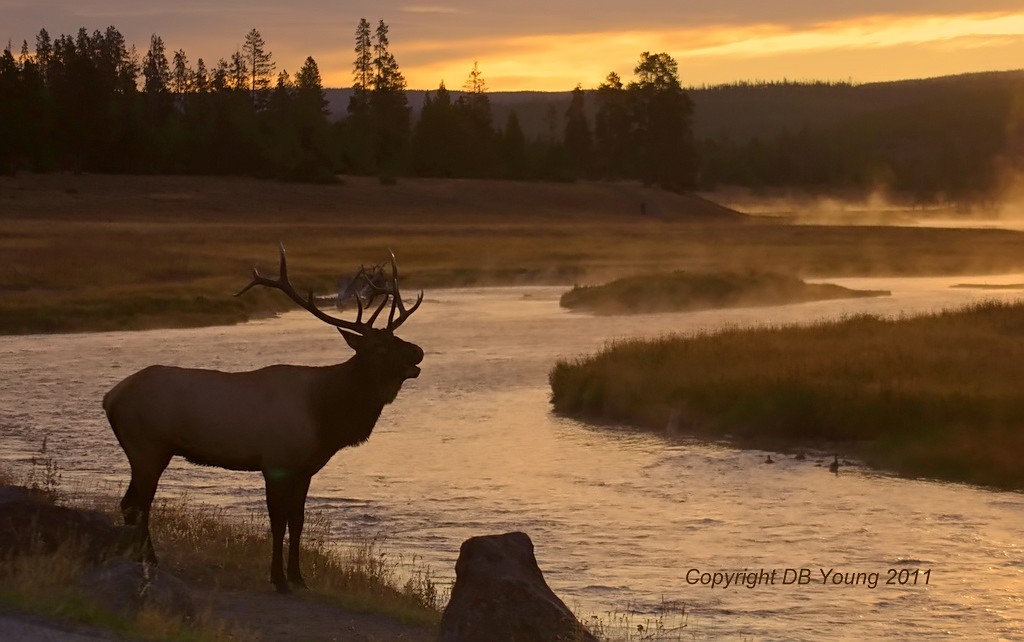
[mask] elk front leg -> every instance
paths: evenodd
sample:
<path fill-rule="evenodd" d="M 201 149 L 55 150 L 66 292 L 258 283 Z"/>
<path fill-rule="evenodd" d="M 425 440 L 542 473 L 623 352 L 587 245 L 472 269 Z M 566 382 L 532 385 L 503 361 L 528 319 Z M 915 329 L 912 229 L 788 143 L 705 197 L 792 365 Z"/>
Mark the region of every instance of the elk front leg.
<path fill-rule="evenodd" d="M 285 471 L 277 470 L 265 470 L 264 474 L 266 489 L 266 499 L 271 526 L 272 542 L 272 557 L 270 573 L 270 579 L 279 593 L 286 593 L 290 591 L 284 572 L 283 549 L 283 540 L 288 521 L 292 492 L 292 485 L 289 474 Z"/>
<path fill-rule="evenodd" d="M 304 522 L 304 507 L 311 478 L 306 476 L 295 479 L 292 488 L 291 504 L 288 519 L 289 543 L 289 552 L 287 574 L 288 580 L 293 584 L 302 588 L 308 588 L 302 576 L 300 566 L 300 554 L 301 538 Z"/>

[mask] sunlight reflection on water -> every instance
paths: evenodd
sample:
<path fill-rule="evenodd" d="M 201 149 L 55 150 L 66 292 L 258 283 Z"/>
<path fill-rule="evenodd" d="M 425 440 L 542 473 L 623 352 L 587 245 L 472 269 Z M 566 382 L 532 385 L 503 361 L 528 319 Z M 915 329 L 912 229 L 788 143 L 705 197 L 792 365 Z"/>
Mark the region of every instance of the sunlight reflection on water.
<path fill-rule="evenodd" d="M 326 511 L 340 539 L 385 533 L 394 551 L 420 558 L 442 577 L 450 574 L 463 538 L 520 529 L 532 536 L 540 564 L 554 590 L 581 614 L 633 611 L 654 615 L 668 603 L 684 604 L 688 637 L 742 636 L 801 639 L 933 636 L 1024 637 L 1024 496 L 958 485 L 898 479 L 853 467 L 829 476 L 820 456 L 801 461 L 775 453 L 776 466 L 761 466 L 765 453 L 678 440 L 611 427 L 596 428 L 550 414 L 547 374 L 555 359 L 589 353 L 618 338 L 771 323 L 802 323 L 861 312 L 894 315 L 961 305 L 984 298 L 1016 298 L 1020 292 L 950 288 L 976 278 L 831 280 L 850 287 L 892 290 L 893 297 L 623 318 L 568 313 L 556 305 L 561 288 L 535 287 L 433 291 L 401 334 L 427 351 L 422 376 L 405 387 L 366 445 L 340 453 L 313 481 L 308 509 Z M 241 370 L 279 362 L 321 365 L 347 358 L 347 350 L 335 335 L 301 312 L 230 328 L 0 338 L 5 380 L 0 389 L 0 458 L 24 471 L 44 435 L 68 485 L 119 487 L 127 481 L 128 465 L 103 417 L 99 402 L 107 389 L 127 374 L 152 363 Z M 176 460 L 163 478 L 159 498 L 187 493 L 243 516 L 264 506 L 260 476 L 196 467 Z M 691 568 L 704 572 L 776 569 L 781 579 L 774 585 L 721 589 L 686 582 Z M 883 574 L 878 587 L 821 584 L 819 569 Z M 884 585 L 888 568 L 931 569 L 928 585 Z M 780 584 L 786 568 L 811 570 L 812 584 Z M 1023 275 L 1008 275 L 988 282 L 1021 283 Z"/>

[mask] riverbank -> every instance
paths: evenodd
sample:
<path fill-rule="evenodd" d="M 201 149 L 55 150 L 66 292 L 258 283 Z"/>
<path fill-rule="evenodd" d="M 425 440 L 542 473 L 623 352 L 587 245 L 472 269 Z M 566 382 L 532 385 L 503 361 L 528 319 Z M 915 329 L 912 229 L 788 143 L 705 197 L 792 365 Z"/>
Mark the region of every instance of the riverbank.
<path fill-rule="evenodd" d="M 1018 387 L 1024 376 L 1024 303 L 989 303 L 913 318 L 883 319 L 865 316 L 801 327 L 738 329 L 693 337 L 621 342 L 592 357 L 559 362 L 549 374 L 555 411 L 594 421 L 629 424 L 645 430 L 665 430 L 670 418 L 677 432 L 713 440 L 724 439 L 746 447 L 795 450 L 809 445 L 859 458 L 873 467 L 901 474 L 1021 490 L 1024 484 L 1019 452 L 1024 451 L 1024 401 Z"/>
<path fill-rule="evenodd" d="M 203 326 L 233 323 L 287 309 L 290 303 L 267 291 L 232 297 L 248 280 L 253 263 L 275 271 L 278 242 L 289 248 L 294 283 L 326 294 L 359 265 L 386 261 L 389 246 L 397 254 L 406 289 L 477 285 L 599 283 L 625 275 L 668 270 L 774 269 L 805 277 L 932 274 L 990 274 L 1024 270 L 1024 234 L 1014 231 L 802 225 L 746 216 L 696 196 L 676 194 L 634 184 L 580 182 L 569 184 L 450 179 L 404 179 L 387 186 L 372 178 L 347 177 L 339 185 L 302 185 L 237 178 L 169 176 L 37 175 L 0 176 L 0 264 L 0 334 Z"/>
<path fill-rule="evenodd" d="M 189 624 L 170 613 L 144 608 L 133 616 L 110 611 L 82 580 L 89 569 L 71 546 L 53 552 L 6 558 L 0 562 L 0 615 L 40 627 L 102 640 L 112 631 L 133 639 L 218 641 L 229 640 L 432 640 L 440 615 L 444 593 L 425 569 L 414 569 L 402 577 L 383 551 L 383 542 L 373 541 L 338 547 L 332 541 L 326 519 L 321 514 L 308 515 L 303 545 L 304 573 L 312 589 L 279 596 L 267 580 L 270 547 L 269 534 L 263 514 L 240 520 L 227 518 L 220 510 L 183 500 L 155 504 L 152 520 L 153 537 L 161 559 L 161 569 L 184 581 L 197 607 L 197 617 Z M 100 496 L 67 496 L 55 488 L 60 479 L 47 467 L 48 474 L 29 480 L 16 480 L 0 468 L 0 488 L 15 481 L 23 482 L 70 508 L 96 510 L 114 515 L 117 498 Z"/>

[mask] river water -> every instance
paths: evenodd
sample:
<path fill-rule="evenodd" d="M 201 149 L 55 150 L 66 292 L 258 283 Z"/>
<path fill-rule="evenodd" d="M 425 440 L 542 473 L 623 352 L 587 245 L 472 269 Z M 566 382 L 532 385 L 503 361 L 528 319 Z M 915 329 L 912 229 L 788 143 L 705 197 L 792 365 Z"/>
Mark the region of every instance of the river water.
<path fill-rule="evenodd" d="M 557 358 L 588 354 L 617 339 L 772 323 L 803 323 L 855 313 L 912 314 L 989 298 L 1019 298 L 1022 291 L 950 288 L 958 282 L 1022 283 L 1024 274 L 999 277 L 831 280 L 852 287 L 892 290 L 890 297 L 676 314 L 602 318 L 564 311 L 556 303 L 563 288 L 531 287 L 432 291 L 400 333 L 426 350 L 421 378 L 407 382 L 395 403 L 386 408 L 368 444 L 340 452 L 313 481 L 307 509 L 325 513 L 340 541 L 385 533 L 390 553 L 417 559 L 443 578 L 452 574 L 460 543 L 469 536 L 518 530 L 529 533 L 549 585 L 585 620 L 596 614 L 607 624 L 662 622 L 682 638 L 1024 638 L 1024 495 L 962 485 L 900 479 L 848 465 L 834 477 L 813 456 L 801 461 L 776 453 L 774 467 L 761 464 L 766 454 L 581 423 L 551 414 L 547 374 Z M 47 453 L 59 463 L 63 486 L 116 489 L 128 480 L 128 465 L 103 416 L 99 401 L 112 384 L 151 362 L 239 371 L 279 362 L 324 365 L 348 358 L 348 350 L 336 333 L 301 311 L 236 327 L 0 338 L 0 460 L 23 474 L 47 434 Z M 264 511 L 261 476 L 222 471 L 175 461 L 164 475 L 157 499 L 184 494 L 242 516 Z M 750 586 L 709 586 L 715 573 L 743 573 Z"/>

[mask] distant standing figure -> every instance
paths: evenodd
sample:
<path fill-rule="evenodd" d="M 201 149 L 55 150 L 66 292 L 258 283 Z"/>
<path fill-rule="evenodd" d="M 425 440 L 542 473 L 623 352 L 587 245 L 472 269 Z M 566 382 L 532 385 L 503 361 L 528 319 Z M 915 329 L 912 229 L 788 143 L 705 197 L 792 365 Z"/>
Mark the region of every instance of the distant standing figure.
<path fill-rule="evenodd" d="M 838 460 L 838 456 L 836 453 L 834 456 L 834 460 L 829 466 L 829 471 L 837 475 L 839 470 L 840 465 Z"/>
<path fill-rule="evenodd" d="M 642 201 L 640 205 L 640 212 L 641 216 L 645 216 L 646 214 L 647 209 L 646 202 Z"/>
<path fill-rule="evenodd" d="M 772 459 L 770 455 L 767 455 L 765 460 L 764 463 L 767 464 L 773 464 L 775 463 L 773 459 Z"/>

